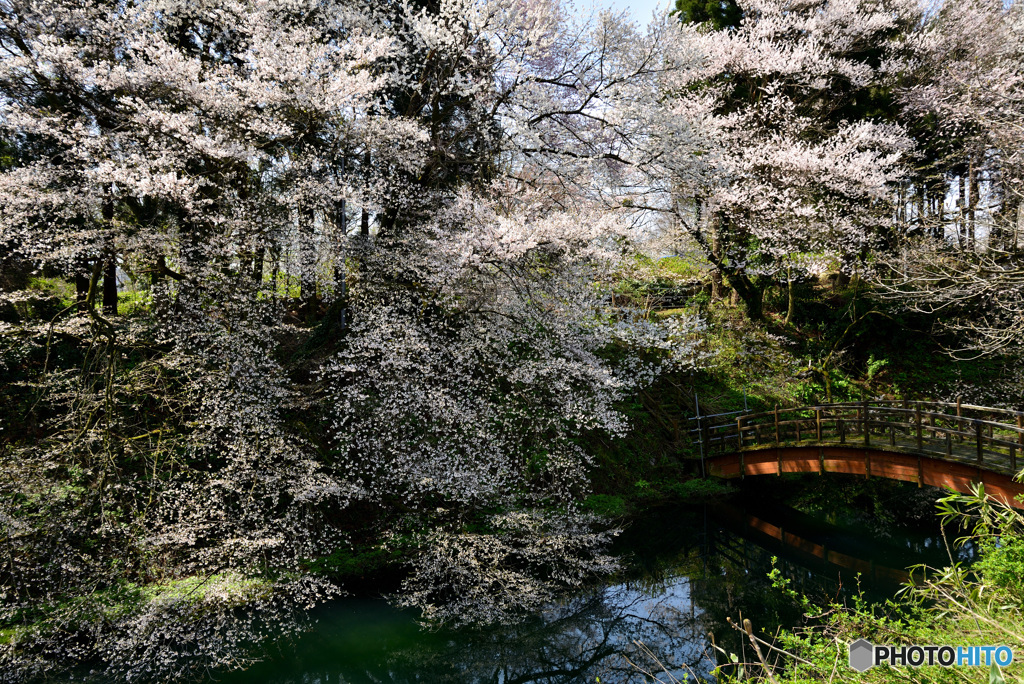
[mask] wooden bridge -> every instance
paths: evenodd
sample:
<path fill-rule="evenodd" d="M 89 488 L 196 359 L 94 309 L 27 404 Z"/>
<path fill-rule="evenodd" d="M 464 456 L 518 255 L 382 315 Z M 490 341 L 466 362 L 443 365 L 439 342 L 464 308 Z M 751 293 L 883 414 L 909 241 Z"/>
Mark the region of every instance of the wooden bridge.
<path fill-rule="evenodd" d="M 1022 509 L 1024 504 L 1015 498 L 1024 492 L 1024 486 L 1013 479 L 1024 466 L 1024 413 L 958 403 L 891 401 L 883 400 L 819 405 L 726 417 L 704 416 L 697 422 L 705 475 L 726 478 L 788 473 L 843 473 L 908 481 L 968 493 L 971 483 L 984 483 L 985 493 Z"/>

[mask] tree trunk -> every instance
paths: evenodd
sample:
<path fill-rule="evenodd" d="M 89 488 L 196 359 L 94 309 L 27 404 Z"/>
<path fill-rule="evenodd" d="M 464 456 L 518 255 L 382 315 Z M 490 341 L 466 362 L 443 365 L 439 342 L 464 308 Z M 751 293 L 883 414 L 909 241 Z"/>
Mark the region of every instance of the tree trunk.
<path fill-rule="evenodd" d="M 928 190 L 923 184 L 918 194 L 918 231 L 924 236 L 927 232 L 928 217 L 925 213 L 925 208 L 927 201 Z"/>
<path fill-rule="evenodd" d="M 968 189 L 969 193 L 968 206 L 968 239 L 972 249 L 977 249 L 976 216 L 976 209 L 978 201 L 979 189 L 979 185 L 978 174 L 974 158 L 972 158 L 969 165 L 969 180 Z"/>
<path fill-rule="evenodd" d="M 1018 203 L 1016 215 L 1016 220 L 1014 224 L 1013 237 L 1011 248 L 1015 253 L 1020 247 L 1020 243 L 1023 236 L 1024 238 L 1024 201 Z"/>
<path fill-rule="evenodd" d="M 366 239 L 369 235 L 369 214 L 364 204 L 361 210 L 360 229 L 360 235 Z M 371 161 L 370 153 L 366 152 L 364 160 L 364 165 L 368 172 Z"/>
<path fill-rule="evenodd" d="M 111 253 L 106 261 L 103 277 L 102 291 L 103 301 L 103 310 L 105 315 L 110 316 L 116 316 L 118 313 L 118 293 L 116 275 L 116 253 Z"/>
<path fill-rule="evenodd" d="M 79 311 L 84 312 L 87 308 L 87 302 L 90 280 L 88 276 L 81 272 L 75 272 L 76 301 Z M 88 263 L 83 266 L 89 268 Z"/>
<path fill-rule="evenodd" d="M 794 288 L 791 265 L 787 264 L 787 296 L 788 300 L 786 317 L 784 323 L 789 325 L 793 317 L 795 305 Z"/>
<path fill-rule="evenodd" d="M 966 216 L 966 197 L 965 180 L 962 173 L 958 177 L 959 185 L 959 190 L 957 204 L 959 212 L 957 223 L 957 238 L 959 247 L 962 249 L 970 245 L 969 240 L 965 246 L 965 238 L 967 237 Z"/>
<path fill-rule="evenodd" d="M 280 270 L 281 249 L 279 244 L 274 243 L 271 248 L 272 261 L 271 278 L 273 297 L 276 301 L 279 286 L 278 281 Z M 286 294 L 287 292 L 287 285 L 286 287 Z"/>
<path fill-rule="evenodd" d="M 117 252 L 112 246 L 108 251 L 107 259 L 104 268 L 102 290 L 104 315 L 116 316 L 118 312 L 117 307 L 117 299 L 118 295 L 116 275 Z M 114 207 L 112 199 L 109 195 L 103 205 L 102 214 L 104 219 L 108 226 L 113 222 L 114 214 Z M 112 187 L 109 192 L 113 191 Z"/>
<path fill-rule="evenodd" d="M 720 301 L 723 296 L 723 280 L 721 271 L 717 268 L 712 271 L 711 279 L 712 283 L 712 291 L 711 295 L 712 301 Z M 721 261 L 721 243 L 716 231 L 712 239 L 712 251 L 717 261 Z"/>
<path fill-rule="evenodd" d="M 151 287 L 157 285 L 162 280 L 165 275 L 165 272 L 167 268 L 165 255 L 161 254 L 156 257 L 154 269 L 150 272 L 150 281 Z"/>
<path fill-rule="evenodd" d="M 251 268 L 251 276 L 253 281 L 258 284 L 262 283 L 263 276 L 264 262 L 266 249 L 262 247 L 256 251 Z"/>
<path fill-rule="evenodd" d="M 734 272 L 725 274 L 736 295 L 743 303 L 748 318 L 753 321 L 759 321 L 763 319 L 763 302 L 764 288 L 757 285 L 747 274 Z"/>
<path fill-rule="evenodd" d="M 304 317 L 310 322 L 314 316 L 317 306 L 316 279 L 316 255 L 313 230 L 314 214 L 311 210 L 299 209 L 300 259 L 300 304 Z"/>
<path fill-rule="evenodd" d="M 978 237 L 978 226 L 975 220 L 978 207 L 979 184 L 978 179 L 978 166 L 975 159 L 972 159 L 970 168 L 968 172 L 969 174 L 968 190 L 970 194 L 967 211 L 968 221 L 971 237 L 971 244 L 977 251 Z"/>

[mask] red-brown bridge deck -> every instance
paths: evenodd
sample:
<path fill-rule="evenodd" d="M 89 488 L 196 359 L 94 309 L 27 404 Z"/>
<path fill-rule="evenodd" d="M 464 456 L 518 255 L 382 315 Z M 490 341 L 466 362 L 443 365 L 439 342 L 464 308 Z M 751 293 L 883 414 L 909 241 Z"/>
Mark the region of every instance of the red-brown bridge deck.
<path fill-rule="evenodd" d="M 963 493 L 969 493 L 971 483 L 982 483 L 986 494 L 1001 500 L 1014 507 L 1024 509 L 1024 504 L 1016 498 L 1024 493 L 1024 486 L 1007 475 L 990 471 L 976 465 L 942 460 L 918 454 L 852 446 L 815 445 L 811 446 L 774 446 L 747 449 L 734 453 L 712 456 L 705 461 L 709 476 L 727 479 L 749 476 L 774 475 L 785 473 L 840 473 L 915 482 L 920 486 L 926 485 L 951 489 Z"/>

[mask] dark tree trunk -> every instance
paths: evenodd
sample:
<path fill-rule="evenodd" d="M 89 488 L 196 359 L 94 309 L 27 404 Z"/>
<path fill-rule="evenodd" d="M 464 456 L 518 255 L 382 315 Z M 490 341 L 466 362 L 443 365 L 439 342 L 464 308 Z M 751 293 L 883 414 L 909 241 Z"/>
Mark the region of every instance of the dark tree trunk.
<path fill-rule="evenodd" d="M 733 291 L 734 296 L 743 302 L 748 318 L 755 321 L 763 319 L 763 304 L 764 286 L 757 283 L 743 271 L 729 265 L 724 256 L 729 239 L 728 232 L 728 221 L 726 217 L 716 216 L 713 220 L 716 228 L 711 244 L 708 243 L 707 235 L 698 227 L 690 232 L 703 250 L 706 256 L 720 276 L 727 280 Z"/>
<path fill-rule="evenodd" d="M 155 286 L 160 283 L 166 274 L 168 267 L 167 267 L 165 255 L 161 254 L 156 257 L 156 258 L 154 267 L 150 275 L 150 280 L 151 286 Z"/>
<path fill-rule="evenodd" d="M 927 201 L 926 197 L 928 190 L 922 187 L 918 194 L 918 230 L 923 236 L 926 232 L 927 228 L 926 226 L 928 222 L 925 212 L 925 205 Z"/>
<path fill-rule="evenodd" d="M 307 321 L 311 321 L 315 315 L 317 307 L 316 276 L 316 255 L 313 230 L 314 216 L 313 211 L 300 209 L 299 217 L 300 249 L 300 293 L 301 309 Z"/>
<path fill-rule="evenodd" d="M 360 227 L 360 236 L 364 237 L 364 238 L 369 236 L 369 213 L 365 207 L 361 210 Z"/>
<path fill-rule="evenodd" d="M 118 292 L 117 287 L 117 252 L 111 245 L 104 266 L 102 287 L 103 307 L 104 314 L 110 316 L 116 316 L 118 312 L 117 301 Z M 113 222 L 114 214 L 113 199 L 109 195 L 103 205 L 102 212 L 103 217 L 108 226 Z M 108 192 L 112 193 L 113 189 L 109 188 Z"/>
<path fill-rule="evenodd" d="M 258 284 L 262 282 L 265 254 L 266 251 L 264 247 L 260 247 L 255 253 L 251 267 L 251 274 L 252 280 Z"/>
<path fill-rule="evenodd" d="M 962 249 L 970 246 L 969 237 L 967 233 L 966 208 L 967 204 L 966 197 L 965 180 L 962 173 L 958 177 L 959 185 L 959 194 L 957 204 L 959 212 L 957 223 L 957 238 L 959 247 Z M 967 241 L 965 245 L 965 238 Z"/>
<path fill-rule="evenodd" d="M 278 290 L 279 286 L 278 281 L 280 274 L 281 247 L 276 242 L 271 245 L 270 251 L 272 260 L 271 273 L 271 279 L 273 296 L 276 301 L 278 294 Z"/>
<path fill-rule="evenodd" d="M 721 271 L 717 268 L 712 271 L 711 277 L 712 289 L 711 295 L 712 301 L 720 301 L 723 296 L 724 285 Z M 712 239 L 712 251 L 716 259 L 721 261 L 722 253 L 721 242 L 716 232 Z"/>
<path fill-rule="evenodd" d="M 104 268 L 103 281 L 102 285 L 103 293 L 103 310 L 105 315 L 114 316 L 118 315 L 118 294 L 116 274 L 116 254 L 111 253 L 106 262 Z"/>
<path fill-rule="evenodd" d="M 968 235 L 969 242 L 973 249 L 977 249 L 976 214 L 976 209 L 978 201 L 979 189 L 979 182 L 977 168 L 973 157 L 969 166 L 969 177 L 968 190 L 969 194 L 968 203 Z"/>
<path fill-rule="evenodd" d="M 369 215 L 368 211 L 364 205 L 361 211 L 360 224 L 360 235 L 365 238 L 369 236 Z M 369 152 L 366 152 L 364 160 L 365 173 L 369 174 L 369 169 L 371 161 L 371 157 Z"/>
<path fill-rule="evenodd" d="M 792 269 L 791 265 L 787 265 L 787 311 L 785 320 L 785 324 L 788 325 L 791 323 L 795 309 L 795 300 L 794 283 L 792 275 Z"/>
<path fill-rule="evenodd" d="M 79 311 L 85 311 L 87 307 L 87 302 L 90 279 L 84 272 L 79 271 L 75 273 L 76 301 Z M 89 264 L 85 264 L 82 268 L 87 268 Z"/>
<path fill-rule="evenodd" d="M 746 273 L 726 272 L 725 275 L 730 285 L 738 297 L 743 303 L 748 318 L 753 321 L 759 321 L 763 319 L 763 305 L 764 287 L 757 284 Z"/>

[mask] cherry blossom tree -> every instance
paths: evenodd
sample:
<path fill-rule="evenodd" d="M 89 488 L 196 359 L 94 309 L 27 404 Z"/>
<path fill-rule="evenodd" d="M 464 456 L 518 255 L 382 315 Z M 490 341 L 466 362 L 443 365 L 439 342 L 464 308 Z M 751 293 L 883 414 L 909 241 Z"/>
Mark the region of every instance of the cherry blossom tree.
<path fill-rule="evenodd" d="M 942 3 L 928 18 L 921 31 L 906 35 L 902 52 L 904 59 L 891 67 L 904 75 L 898 94 L 907 116 L 929 124 L 932 147 L 941 150 L 952 197 L 941 197 L 941 211 L 917 211 L 925 233 L 941 238 L 952 232 L 960 246 L 973 249 L 985 246 L 1016 249 L 1021 196 L 1022 170 L 1020 119 L 1024 102 L 1020 94 L 1022 79 L 1022 12 L 1019 5 L 988 2 Z"/>
<path fill-rule="evenodd" d="M 661 86 L 665 95 L 656 120 L 648 125 L 651 139 L 663 153 L 651 183 L 664 195 L 659 206 L 672 212 L 743 301 L 751 318 L 759 318 L 765 285 L 793 267 L 789 260 L 794 253 L 811 253 L 838 258 L 848 263 L 866 250 L 876 236 L 891 226 L 891 187 L 904 174 L 903 158 L 913 144 L 901 126 L 861 115 L 854 104 L 888 83 L 882 60 L 886 43 L 918 14 L 914 2 L 874 3 L 857 0 L 790 3 L 783 0 L 739 2 L 744 18 L 737 29 L 714 30 L 688 24 L 680 28 L 667 60 L 692 67 L 667 70 Z M 698 153 L 705 166 L 695 176 L 691 157 Z M 703 144 L 684 144 L 700 136 Z"/>
<path fill-rule="evenodd" d="M 959 192 L 943 198 L 943 204 L 956 205 L 952 212 L 941 211 L 921 235 L 898 246 L 891 256 L 881 259 L 875 279 L 882 296 L 917 311 L 936 316 L 940 325 L 958 336 L 951 346 L 964 355 L 1019 354 L 1024 308 L 1021 303 L 1022 289 L 1021 236 L 1024 232 L 1024 205 L 1021 200 L 1024 99 L 1020 93 L 1024 77 L 1024 43 L 1022 37 L 1024 12 L 1019 4 L 967 2 L 942 4 L 934 10 L 920 32 L 906 36 L 907 76 L 899 97 L 909 115 L 934 122 L 935 134 L 951 158 L 968 161 L 960 168 Z M 980 177 L 986 180 L 985 202 L 981 202 Z"/>
<path fill-rule="evenodd" d="M 5 358 L 38 359 L 24 413 L 2 426 L 32 435 L 2 446 L 2 531 L 12 558 L 0 571 L 0 620 L 9 625 L 40 607 L 59 605 L 0 645 L 0 677 L 15 679 L 101 661 L 114 678 L 180 679 L 211 668 L 245 666 L 262 635 L 301 628 L 301 610 L 338 591 L 309 564 L 350 543 L 352 502 L 374 512 L 367 533 L 384 536 L 397 511 L 410 511 L 405 528 L 425 528 L 408 599 L 436 616 L 451 615 L 442 583 L 471 568 L 442 550 L 479 548 L 465 526 L 483 515 L 499 531 L 495 544 L 531 560 L 518 570 L 530 578 L 520 608 L 612 567 L 599 549 L 606 539 L 575 506 L 586 493 L 589 458 L 577 439 L 587 431 L 626 432 L 614 403 L 667 368 L 700 363 L 700 321 L 681 318 L 663 323 L 607 307 L 601 285 L 627 250 L 632 210 L 608 210 L 608 185 L 639 165 L 621 155 L 637 136 L 636 119 L 620 118 L 613 104 L 644 90 L 657 69 L 657 45 L 612 16 L 575 24 L 557 2 L 445 0 L 439 3 L 99 1 L 0 2 L 0 125 L 19 157 L 0 171 L 0 240 L 25 264 L 78 281 L 81 300 L 41 320 L 26 316 L 3 321 Z M 132 273 L 146 300 L 132 312 L 117 311 L 117 271 Z M 324 316 L 321 301 L 330 298 L 341 306 L 343 324 Z M 21 291 L 1 295 L 14 311 L 35 299 Z M 316 360 L 294 361 L 300 345 L 316 350 Z M 513 620 L 517 606 L 504 604 L 491 615 Z M 554 533 L 564 544 L 543 546 Z"/>
<path fill-rule="evenodd" d="M 24 345 L 49 348 L 56 336 L 84 350 L 80 371 L 43 364 L 41 394 L 29 416 L 44 437 L 3 456 L 5 470 L 24 477 L 5 480 L 3 495 L 15 517 L 4 523 L 16 549 L 4 576 L 4 620 L 38 604 L 72 598 L 80 613 L 52 614 L 23 632 L 15 648 L 5 645 L 2 657 L 10 677 L 99 657 L 124 677 L 174 677 L 213 666 L 245 663 L 258 621 L 288 622 L 286 606 L 301 607 L 334 591 L 325 581 L 299 572 L 305 559 L 332 551 L 340 538 L 322 523 L 325 511 L 344 506 L 356 490 L 317 459 L 312 445 L 295 435 L 282 413 L 301 399 L 273 355 L 281 318 L 258 256 L 273 247 L 269 222 L 279 221 L 302 237 L 312 220 L 321 222 L 338 194 L 362 198 L 371 182 L 321 172 L 334 150 L 376 144 L 393 151 L 395 169 L 416 166 L 424 136 L 412 122 L 370 112 L 389 76 L 371 74 L 371 66 L 393 50 L 393 40 L 349 27 L 343 42 L 333 33 L 349 14 L 317 4 L 30 2 L 3 4 L 0 71 L 4 128 L 16 145 L 41 150 L 3 173 L 0 241 L 37 266 L 84 279 L 84 319 L 61 311 L 51 325 L 10 330 Z M 119 322 L 115 306 L 95 309 L 100 282 L 116 263 L 149 277 L 150 314 Z M 89 609 L 146 582 L 157 582 L 156 600 L 124 603 L 134 607 L 87 638 Z M 232 623 L 232 607 L 249 602 L 266 607 L 264 618 Z M 207 589 L 175 595 L 174 585 L 191 576 Z M 34 516 L 43 521 L 37 529 L 21 529 Z M 272 580 L 258 574 L 260 567 L 275 568 Z M 83 546 L 99 529 L 101 543 Z M 63 646 L 82 637 L 78 651 Z M 319 161 L 308 151 L 315 138 Z M 319 24 L 302 20 L 319 12 Z M 169 658 L 175 650 L 195 657 Z"/>

